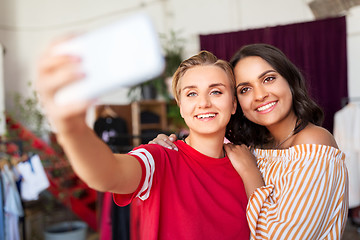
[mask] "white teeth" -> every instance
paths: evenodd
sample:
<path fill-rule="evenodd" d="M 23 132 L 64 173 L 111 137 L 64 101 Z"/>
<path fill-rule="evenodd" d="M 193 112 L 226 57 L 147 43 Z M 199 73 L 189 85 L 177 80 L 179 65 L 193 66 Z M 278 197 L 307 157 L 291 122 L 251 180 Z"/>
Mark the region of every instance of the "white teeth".
<path fill-rule="evenodd" d="M 268 104 L 263 106 L 256 109 L 258 112 L 263 111 L 268 109 L 276 104 L 276 102 L 272 102 Z"/>
<path fill-rule="evenodd" d="M 208 118 L 212 118 L 215 117 L 215 114 L 205 114 L 201 115 L 197 115 L 196 117 L 200 119 Z"/>

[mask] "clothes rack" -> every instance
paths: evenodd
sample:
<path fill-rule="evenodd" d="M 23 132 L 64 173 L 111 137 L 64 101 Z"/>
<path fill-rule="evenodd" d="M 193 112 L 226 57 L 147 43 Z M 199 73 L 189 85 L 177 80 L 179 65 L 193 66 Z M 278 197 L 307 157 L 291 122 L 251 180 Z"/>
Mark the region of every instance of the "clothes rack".
<path fill-rule="evenodd" d="M 0 140 L 0 172 L 3 171 L 5 165 L 7 165 L 10 170 L 13 166 L 17 166 L 18 163 L 22 162 L 27 160 L 29 158 L 23 158 L 22 145 L 21 141 L 5 141 L 1 139 Z M 19 236 L 22 240 L 26 240 L 25 218 L 25 215 L 19 217 L 19 225 L 22 229 L 22 231 L 19 231 L 19 234 L 23 233 L 21 237 Z M 18 156 L 13 155 L 13 154 L 7 153 L 7 144 L 13 144 L 17 145 L 18 149 L 18 150 L 15 154 L 18 154 Z M 1 197 L 2 204 L 1 205 L 0 211 L 4 212 L 3 197 Z M 0 181 L 0 190 L 3 191 L 2 181 Z M 23 203 L 20 199 L 22 210 L 24 207 Z M 1 234 L 5 234 L 5 230 L 1 230 Z M 4 235 L 0 235 L 0 239 L 3 239 Z M 3 228 L 6 225 L 2 225 Z M 20 193 L 19 191 L 19 195 L 20 197 Z"/>

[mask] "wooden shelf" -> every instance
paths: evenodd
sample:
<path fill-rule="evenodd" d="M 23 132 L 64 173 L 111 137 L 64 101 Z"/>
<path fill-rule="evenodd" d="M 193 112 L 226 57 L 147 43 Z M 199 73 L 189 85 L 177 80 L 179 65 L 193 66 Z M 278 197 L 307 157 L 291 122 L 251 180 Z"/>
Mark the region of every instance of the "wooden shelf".
<path fill-rule="evenodd" d="M 166 107 L 166 103 L 162 101 L 152 100 L 145 101 L 136 101 L 131 104 L 132 114 L 132 134 L 135 136 L 142 136 L 142 130 L 148 130 L 153 129 L 162 130 L 166 130 L 167 126 Z M 159 123 L 141 123 L 141 113 L 146 111 L 151 112 L 155 114 L 159 117 Z M 133 138 L 133 146 L 137 146 L 141 144 L 141 137 Z"/>
<path fill-rule="evenodd" d="M 162 125 L 161 124 L 151 123 L 147 124 L 141 123 L 143 124 L 140 124 L 141 131 L 142 130 L 157 129 L 163 129 Z"/>
<path fill-rule="evenodd" d="M 132 146 L 135 147 L 142 143 L 142 132 L 145 130 L 152 130 L 167 131 L 167 106 L 165 101 L 151 100 L 144 100 L 142 101 L 136 101 L 130 104 L 124 105 L 105 105 L 109 108 L 115 112 L 117 116 L 122 118 L 126 121 L 127 125 L 128 132 L 132 137 Z M 154 113 L 158 118 L 158 122 L 154 123 L 143 123 L 141 120 L 141 113 L 147 112 Z M 105 106 L 98 106 L 96 113 L 97 118 L 101 116 L 101 113 Z"/>

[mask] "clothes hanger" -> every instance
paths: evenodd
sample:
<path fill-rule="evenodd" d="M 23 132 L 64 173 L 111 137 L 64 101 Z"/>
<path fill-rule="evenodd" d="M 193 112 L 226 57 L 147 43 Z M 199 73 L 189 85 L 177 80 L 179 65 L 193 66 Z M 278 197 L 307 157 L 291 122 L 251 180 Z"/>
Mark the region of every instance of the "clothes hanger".
<path fill-rule="evenodd" d="M 0 161 L 0 170 L 3 170 L 4 166 L 7 165 L 9 166 L 9 160 L 5 158 L 1 158 Z"/>
<path fill-rule="evenodd" d="M 103 117 L 108 117 L 117 118 L 118 116 L 118 115 L 109 105 L 105 105 L 103 110 L 100 115 Z"/>

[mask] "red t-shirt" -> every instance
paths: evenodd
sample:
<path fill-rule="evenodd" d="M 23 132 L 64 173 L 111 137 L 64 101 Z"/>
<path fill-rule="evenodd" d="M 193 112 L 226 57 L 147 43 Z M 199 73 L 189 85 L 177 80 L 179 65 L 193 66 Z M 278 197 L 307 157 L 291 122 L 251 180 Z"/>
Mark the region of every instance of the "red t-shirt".
<path fill-rule="evenodd" d="M 250 234 L 246 218 L 246 212 L 247 198 L 242 180 L 227 157 L 218 159 L 209 157 L 200 153 L 182 141 L 175 141 L 179 151 L 172 150 L 153 144 L 140 146 L 129 153 L 137 158 L 141 164 L 143 169 L 142 181 L 137 191 L 129 195 L 114 194 L 114 200 L 119 205 L 127 205 L 136 197 L 142 201 L 135 201 L 138 214 L 137 233 L 131 233 L 136 235 L 137 239 L 169 239 L 173 240 L 210 239 L 222 240 L 249 239 Z"/>

